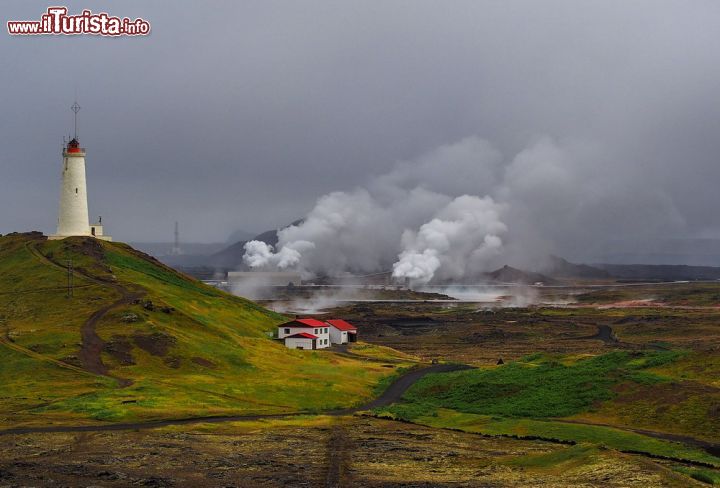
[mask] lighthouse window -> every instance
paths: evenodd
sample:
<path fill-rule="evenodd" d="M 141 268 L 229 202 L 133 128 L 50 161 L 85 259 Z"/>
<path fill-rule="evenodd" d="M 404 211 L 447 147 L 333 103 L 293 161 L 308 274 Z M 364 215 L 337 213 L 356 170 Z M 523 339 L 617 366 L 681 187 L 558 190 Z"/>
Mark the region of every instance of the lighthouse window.
<path fill-rule="evenodd" d="M 75 188 L 75 192 L 77 195 L 78 191 L 78 188 Z"/>

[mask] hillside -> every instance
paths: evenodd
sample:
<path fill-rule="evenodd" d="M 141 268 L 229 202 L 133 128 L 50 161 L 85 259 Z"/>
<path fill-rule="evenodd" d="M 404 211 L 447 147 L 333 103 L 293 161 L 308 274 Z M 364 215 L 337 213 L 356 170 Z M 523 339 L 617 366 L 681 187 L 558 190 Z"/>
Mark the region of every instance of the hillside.
<path fill-rule="evenodd" d="M 485 274 L 489 279 L 496 282 L 507 283 L 511 283 L 532 284 L 540 282 L 548 285 L 557 283 L 554 279 L 542 274 L 533 272 L 525 271 L 505 265 L 501 268 Z"/>
<path fill-rule="evenodd" d="M 674 265 L 619 264 L 596 264 L 595 267 L 605 270 L 614 277 L 622 280 L 663 281 L 687 280 L 691 281 L 702 280 L 720 280 L 720 267 L 702 266 Z"/>
<path fill-rule="evenodd" d="M 584 264 L 578 264 L 572 263 L 560 257 L 549 255 L 545 264 L 539 271 L 544 274 L 556 278 L 589 279 L 610 279 L 611 275 L 605 270 Z"/>
<path fill-rule="evenodd" d="M 0 425 L 23 425 L 73 422 L 128 421 L 262 412 L 266 413 L 324 409 L 355 404 L 369 397 L 380 380 L 394 371 L 378 362 L 361 361 L 329 352 L 292 351 L 270 338 L 273 328 L 285 318 L 243 298 L 232 296 L 179 273 L 127 245 L 80 237 L 51 242 L 38 233 L 8 235 L 0 238 L 0 382 L 4 387 L 0 397 Z M 74 266 L 72 298 L 66 298 L 67 271 L 65 265 L 71 258 Z"/>

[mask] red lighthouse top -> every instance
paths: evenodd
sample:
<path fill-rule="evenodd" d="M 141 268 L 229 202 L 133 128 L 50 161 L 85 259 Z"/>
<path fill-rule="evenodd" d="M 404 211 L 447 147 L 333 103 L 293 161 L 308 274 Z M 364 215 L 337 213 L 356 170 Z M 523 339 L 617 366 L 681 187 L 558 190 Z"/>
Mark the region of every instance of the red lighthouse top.
<path fill-rule="evenodd" d="M 82 150 L 79 145 L 79 141 L 75 138 L 73 138 L 69 143 L 68 141 L 66 152 L 69 153 L 78 153 L 82 152 Z"/>

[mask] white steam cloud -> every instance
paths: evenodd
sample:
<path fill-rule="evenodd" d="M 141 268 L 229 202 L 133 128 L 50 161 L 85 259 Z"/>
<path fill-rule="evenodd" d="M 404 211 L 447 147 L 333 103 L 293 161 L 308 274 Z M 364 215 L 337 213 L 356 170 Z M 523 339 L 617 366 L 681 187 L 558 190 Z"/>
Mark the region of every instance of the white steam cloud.
<path fill-rule="evenodd" d="M 244 262 L 253 269 L 295 269 L 307 276 L 392 271 L 394 277 L 422 284 L 437 280 L 455 280 L 473 276 L 510 261 L 519 266 L 536 266 L 540 257 L 556 251 L 572 258 L 572 249 L 586 250 L 595 245 L 596 232 L 587 232 L 587 225 L 599 225 L 613 233 L 632 232 L 634 236 L 680 229 L 683 223 L 671 199 L 657 187 L 628 183 L 644 180 L 644 176 L 600 145 L 574 141 L 558 142 L 550 138 L 541 138 L 508 160 L 486 140 L 471 136 L 453 144 L 442 146 L 412 161 L 399 162 L 389 173 L 373 178 L 366 187 L 322 196 L 301 223 L 279 230 L 277 248 L 255 241 L 246 244 Z"/>
<path fill-rule="evenodd" d="M 292 246 L 284 246 L 274 253 L 274 247 L 262 241 L 253 240 L 248 242 L 244 245 L 245 252 L 243 259 L 247 265 L 253 268 L 257 268 L 272 267 L 278 269 L 286 269 L 298 266 L 302 257 L 302 252 L 307 252 L 315 247 L 314 243 L 307 241 L 300 241 L 294 242 Z"/>
<path fill-rule="evenodd" d="M 422 225 L 418 231 L 405 230 L 402 237 L 403 250 L 393 268 L 393 278 L 408 278 L 417 283 L 424 284 L 433 279 L 438 271 L 442 272 L 441 278 L 453 278 L 462 277 L 467 269 L 473 270 L 482 269 L 489 257 L 499 254 L 502 248 L 502 241 L 500 234 L 507 232 L 507 227 L 500 219 L 500 207 L 489 197 L 480 198 L 475 196 L 464 195 L 455 199 L 443 209 L 430 221 Z"/>

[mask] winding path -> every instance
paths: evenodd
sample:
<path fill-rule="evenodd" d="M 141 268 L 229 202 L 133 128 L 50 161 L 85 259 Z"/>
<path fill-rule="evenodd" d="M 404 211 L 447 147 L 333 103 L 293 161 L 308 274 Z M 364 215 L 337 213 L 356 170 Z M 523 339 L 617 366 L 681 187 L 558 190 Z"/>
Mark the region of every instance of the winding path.
<path fill-rule="evenodd" d="M 400 400 L 407 389 L 424 376 L 430 373 L 441 373 L 473 368 L 466 365 L 440 364 L 410 371 L 402 375 L 395 381 L 377 398 L 360 406 L 344 409 L 315 412 L 302 411 L 289 413 L 225 416 L 194 417 L 181 419 L 173 419 L 149 422 L 129 423 L 121 423 L 98 425 L 59 426 L 35 427 L 23 427 L 0 430 L 0 436 L 18 434 L 49 433 L 94 432 L 151 429 L 160 427 L 204 423 L 217 423 L 293 417 L 303 415 L 320 415 L 339 416 L 348 415 L 361 411 L 387 406 Z"/>
<path fill-rule="evenodd" d="M 133 302 L 143 296 L 145 292 L 132 292 L 120 284 L 98 278 L 75 268 L 74 273 L 95 284 L 112 288 L 120 294 L 121 298 L 108 305 L 97 310 L 84 322 L 81 328 L 81 348 L 78 354 L 82 366 L 85 371 L 117 380 L 121 388 L 132 385 L 132 380 L 120 377 L 109 373 L 107 366 L 103 363 L 101 354 L 105 344 L 96 331 L 97 323 L 110 311 Z M 62 269 L 66 272 L 67 268 L 46 256 L 33 244 L 27 243 L 26 248 L 30 253 L 45 264 Z"/>

